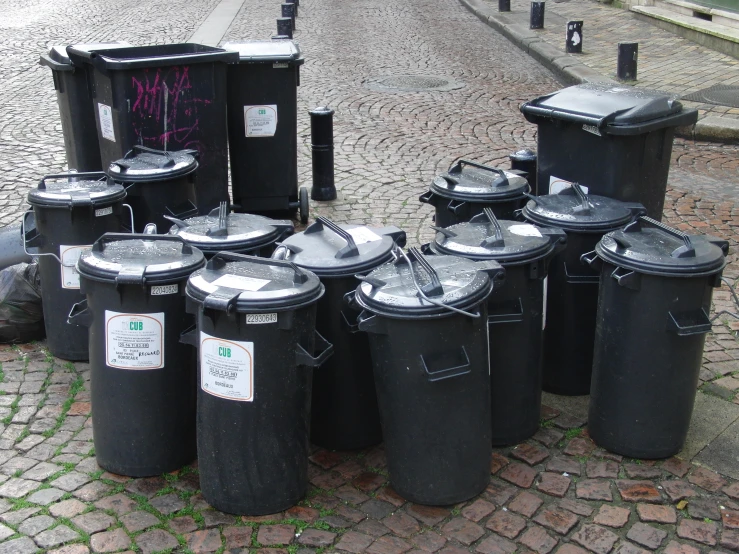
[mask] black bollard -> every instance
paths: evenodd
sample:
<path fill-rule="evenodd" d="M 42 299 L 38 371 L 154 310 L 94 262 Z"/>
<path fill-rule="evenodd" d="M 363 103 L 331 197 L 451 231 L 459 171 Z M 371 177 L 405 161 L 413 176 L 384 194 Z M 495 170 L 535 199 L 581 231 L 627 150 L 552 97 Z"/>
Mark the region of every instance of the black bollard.
<path fill-rule="evenodd" d="M 511 169 L 525 172 L 525 177 L 528 182 L 532 192 L 534 195 L 538 195 L 537 188 L 537 155 L 533 150 L 526 148 L 509 155 L 509 157 L 511 164 Z"/>
<path fill-rule="evenodd" d="M 510 12 L 510 0 L 498 0 L 498 8 L 499 12 Z"/>
<path fill-rule="evenodd" d="M 530 29 L 544 29 L 545 1 L 531 1 L 530 20 Z"/>
<path fill-rule="evenodd" d="M 582 48 L 583 36 L 582 32 L 583 26 L 583 21 L 568 21 L 566 29 L 566 53 L 582 53 Z"/>
<path fill-rule="evenodd" d="M 636 80 L 637 76 L 638 43 L 618 43 L 617 77 L 621 80 Z"/>
<path fill-rule="evenodd" d="M 291 18 L 291 26 L 293 31 L 296 29 L 295 24 L 294 8 L 294 4 L 282 3 L 281 8 L 282 18 Z"/>
<path fill-rule="evenodd" d="M 311 189 L 311 199 L 321 201 L 335 200 L 337 196 L 334 179 L 333 115 L 335 110 L 325 107 L 317 107 L 309 112 L 311 120 L 311 138 L 313 185 Z"/>
<path fill-rule="evenodd" d="M 293 38 L 292 18 L 288 17 L 277 18 L 277 35 L 285 37 L 291 39 Z"/>
<path fill-rule="evenodd" d="M 292 4 L 293 4 L 294 8 L 294 17 L 297 18 L 298 16 L 298 4 L 297 0 L 285 0 L 285 3 Z"/>

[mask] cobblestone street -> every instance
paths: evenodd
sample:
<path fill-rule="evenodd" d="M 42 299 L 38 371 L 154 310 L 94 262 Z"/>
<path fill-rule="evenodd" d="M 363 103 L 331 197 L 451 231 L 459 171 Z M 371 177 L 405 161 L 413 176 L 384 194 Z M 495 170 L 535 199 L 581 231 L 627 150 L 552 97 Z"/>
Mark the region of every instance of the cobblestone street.
<path fill-rule="evenodd" d="M 739 551 L 739 474 L 713 472 L 712 459 L 736 463 L 737 453 L 721 443 L 722 432 L 739 424 L 739 322 L 723 317 L 708 336 L 697 404 L 722 415 L 722 424 L 694 419 L 694 438 L 681 457 L 658 462 L 624 459 L 598 448 L 589 440 L 583 411 L 547 397 L 542 428 L 533 439 L 514 448 L 496 449 L 491 465 L 491 483 L 481 496 L 456 506 L 432 508 L 405 502 L 388 484 L 383 447 L 344 453 L 313 450 L 309 472 L 311 486 L 306 500 L 286 512 L 258 518 L 236 517 L 210 509 L 199 492 L 197 462 L 176 473 L 143 480 L 108 474 L 96 465 L 92 440 L 88 365 L 55 359 L 38 343 L 0 349 L 0 554 L 116 552 L 262 552 L 266 554 L 425 554 L 509 554 L 518 553 L 601 554 L 690 554 Z M 323 104 L 334 108 L 338 200 L 311 207 L 313 216 L 324 215 L 336 221 L 399 226 L 408 232 L 409 246 L 429 241 L 432 208 L 417 201 L 433 177 L 459 158 L 508 167 L 508 154 L 524 147 L 536 148 L 536 128 L 525 121 L 518 109 L 519 103 L 562 87 L 551 73 L 476 18 L 455 0 L 302 0 L 295 36 L 305 55 L 299 92 L 299 171 L 302 185 L 310 186 L 310 130 L 307 110 Z M 27 192 L 42 176 L 64 168 L 63 142 L 50 71 L 36 64 L 39 55 L 55 44 L 116 40 L 140 44 L 186 41 L 216 4 L 216 0 L 106 1 L 58 4 L 45 0 L 1 0 L 0 102 L 0 226 L 19 220 Z M 737 241 L 739 226 L 739 146 L 675 140 L 664 221 L 688 231 L 714 234 L 730 240 L 733 252 L 724 275 L 735 282 L 739 276 Z M 278 0 L 247 0 L 222 42 L 269 38 L 274 32 Z M 398 75 L 437 76 L 464 84 L 447 92 L 378 92 L 367 85 L 375 78 Z M 715 310 L 736 310 L 725 285 L 714 294 Z"/>

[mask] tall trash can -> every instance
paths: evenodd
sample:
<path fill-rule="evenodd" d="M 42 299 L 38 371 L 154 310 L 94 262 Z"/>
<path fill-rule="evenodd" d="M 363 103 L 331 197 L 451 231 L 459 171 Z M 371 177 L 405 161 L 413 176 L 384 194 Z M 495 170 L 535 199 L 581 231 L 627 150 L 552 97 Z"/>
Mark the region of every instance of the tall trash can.
<path fill-rule="evenodd" d="M 588 427 L 591 438 L 599 445 L 618 454 L 635 458 L 665 458 L 678 453 L 683 447 L 690 424 L 706 334 L 711 330 L 710 311 L 713 288 L 719 286 L 728 251 L 728 242 L 714 237 L 687 235 L 647 217 L 643 217 L 624 228 L 605 235 L 594 251 L 585 255 L 586 260 L 600 269 L 601 279 Z"/>
<path fill-rule="evenodd" d="M 309 422 L 312 368 L 321 365 L 333 350 L 315 331 L 316 304 L 325 291 L 317 276 L 288 262 L 220 252 L 210 260 L 204 269 L 193 274 L 187 285 L 188 309 L 197 314 L 197 332 L 187 338 L 199 347 L 199 372 L 197 429 L 200 487 L 206 501 L 219 510 L 240 515 L 261 515 L 279 512 L 297 503 L 305 494 L 308 482 Z M 322 351 L 314 357 L 316 344 Z"/>
<path fill-rule="evenodd" d="M 369 274 L 357 289 L 353 301 L 363 310 L 358 319 L 359 330 L 368 332 L 390 480 L 395 491 L 412 502 L 429 505 L 449 505 L 469 499 L 483 491 L 489 482 L 491 453 L 490 402 L 486 301 L 493 288 L 504 279 L 504 269 L 495 261 L 474 262 L 458 257 L 437 255 L 425 256 L 413 248 L 407 255 L 398 249 L 398 260 L 384 265 Z"/>
<path fill-rule="evenodd" d="M 697 110 L 683 108 L 676 95 L 633 87 L 601 83 L 587 83 L 566 88 L 554 93 L 523 103 L 520 108 L 526 119 L 538 126 L 537 138 L 538 142 L 537 195 L 551 193 L 550 184 L 563 180 L 578 183 L 589 188 L 590 193 L 630 202 L 638 202 L 644 205 L 649 216 L 660 220 L 662 215 L 675 127 L 691 125 L 697 121 Z"/>
<path fill-rule="evenodd" d="M 489 208 L 469 222 L 455 225 L 438 231 L 430 247 L 434 253 L 459 256 L 472 260 L 494 260 L 502 265 L 506 272 L 505 284 L 492 292 L 487 301 L 489 336 L 492 445 L 498 446 L 518 444 L 534 435 L 539 428 L 541 407 L 543 328 L 548 268 L 553 256 L 565 248 L 567 235 L 561 228 L 541 227 L 517 221 L 498 220 Z"/>
<path fill-rule="evenodd" d="M 547 302 L 545 320 L 543 358 L 543 391 L 562 395 L 587 395 L 590 391 L 595 323 L 600 275 L 581 261 L 582 254 L 591 251 L 604 234 L 624 226 L 644 212 L 643 206 L 594 195 L 585 195 L 578 184 L 555 195 L 543 195 L 529 201 L 522 213 L 526 220 L 538 225 L 560 228 L 567 233 L 567 247 L 553 258 L 549 268 Z"/>
<path fill-rule="evenodd" d="M 446 172 L 436 177 L 432 182 L 428 191 L 419 197 L 420 202 L 429 204 L 435 207 L 435 222 L 437 226 L 444 227 L 467 221 L 489 207 L 499 219 L 513 219 L 516 211 L 522 208 L 526 201 L 530 188 L 526 179 L 521 175 L 500 169 L 490 167 L 466 160 L 460 160 Z"/>
<path fill-rule="evenodd" d="M 334 354 L 319 370 L 314 372 L 311 411 L 311 443 L 333 450 L 350 450 L 363 448 L 382 442 L 382 434 L 367 334 L 352 332 L 358 314 L 345 305 L 343 296 L 355 290 L 360 283 L 357 277 L 366 274 L 392 259 L 394 244 L 405 245 L 405 232 L 396 227 L 378 228 L 352 224 L 338 225 L 327 219 L 320 217 L 303 231 L 287 239 L 275 251 L 274 257 L 287 260 L 318 275 L 327 291 L 318 303 L 316 326 L 318 332 L 334 345 Z"/>
<path fill-rule="evenodd" d="M 204 45 L 187 43 L 87 50 L 71 46 L 66 49 L 73 64 L 87 67 L 98 134 L 102 167 L 107 168 L 110 163 L 121 158 L 136 145 L 169 151 L 192 149 L 198 151 L 200 164 L 197 197 L 199 213 L 206 214 L 228 197 L 227 133 L 226 128 L 226 65 L 239 59 L 235 53 Z"/>
<path fill-rule="evenodd" d="M 101 237 L 80 258 L 77 265 L 86 299 L 75 306 L 69 320 L 89 327 L 91 383 L 91 402 L 95 420 L 93 435 L 96 459 L 100 467 L 117 474 L 135 477 L 158 475 L 177 470 L 196 457 L 195 412 L 196 355 L 193 349 L 179 344 L 180 337 L 194 319 L 185 312 L 184 290 L 188 275 L 205 264 L 203 254 L 177 237 L 167 235 L 107 233 Z"/>
<path fill-rule="evenodd" d="M 291 40 L 262 40 L 239 43 L 227 43 L 222 46 L 238 57 L 238 63 L 228 66 L 228 126 L 232 187 L 234 204 L 241 206 L 241 210 L 256 213 L 277 211 L 282 212 L 299 208 L 305 222 L 308 216 L 308 201 L 307 190 L 298 194 L 297 151 L 297 88 L 300 84 L 299 69 L 304 61 L 299 45 Z"/>
<path fill-rule="evenodd" d="M 59 358 L 75 361 L 88 360 L 88 339 L 86 330 L 67 323 L 67 316 L 72 306 L 84 298 L 76 265 L 79 255 L 106 232 L 121 232 L 132 216 L 124 203 L 126 192 L 122 186 L 109 183 L 102 172 L 81 173 L 71 172 L 62 174 L 48 175 L 41 179 L 37 187 L 28 193 L 27 201 L 33 208 L 24 214 L 22 232 L 26 250 L 32 255 L 39 257 L 39 271 L 42 283 L 42 299 L 48 347 L 51 353 Z"/>
<path fill-rule="evenodd" d="M 75 66 L 67 54 L 65 46 L 54 46 L 45 54 L 40 55 L 39 64 L 49 67 L 52 71 L 53 82 L 57 97 L 68 168 L 82 172 L 103 171 L 100 155 L 95 115 L 85 66 Z M 122 42 L 81 44 L 73 45 L 76 49 L 90 51 L 102 48 L 110 48 L 130 46 L 129 42 Z"/>

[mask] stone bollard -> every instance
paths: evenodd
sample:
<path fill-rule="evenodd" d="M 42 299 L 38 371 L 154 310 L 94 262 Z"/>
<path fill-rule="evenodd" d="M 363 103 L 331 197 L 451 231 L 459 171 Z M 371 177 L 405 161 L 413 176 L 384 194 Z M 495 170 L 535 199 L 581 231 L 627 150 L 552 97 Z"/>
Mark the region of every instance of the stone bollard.
<path fill-rule="evenodd" d="M 311 189 L 311 199 L 319 201 L 327 201 L 336 199 L 337 195 L 334 179 L 334 155 L 333 132 L 333 118 L 334 110 L 327 107 L 317 107 L 310 111 L 311 127 L 312 171 L 313 185 Z"/>
<path fill-rule="evenodd" d="M 293 6 L 294 17 L 297 18 L 298 16 L 298 4 L 297 0 L 285 0 L 285 3 L 292 4 Z"/>
<path fill-rule="evenodd" d="M 531 1 L 530 18 L 530 29 L 544 29 L 545 1 Z"/>
<path fill-rule="evenodd" d="M 583 26 L 583 21 L 568 21 L 566 28 L 566 53 L 582 53 L 582 48 L 583 36 L 582 32 Z"/>
<path fill-rule="evenodd" d="M 619 80 L 637 80 L 638 43 L 618 43 L 617 76 Z"/>
<path fill-rule="evenodd" d="M 286 3 L 281 4 L 281 8 L 282 18 L 291 18 L 291 25 L 293 32 L 296 28 L 295 21 L 295 4 Z"/>
<path fill-rule="evenodd" d="M 499 12 L 510 12 L 511 9 L 510 4 L 510 0 L 498 0 L 498 8 Z"/>
<path fill-rule="evenodd" d="M 293 38 L 292 19 L 288 17 L 277 18 L 277 35 L 283 37 L 291 39 Z"/>

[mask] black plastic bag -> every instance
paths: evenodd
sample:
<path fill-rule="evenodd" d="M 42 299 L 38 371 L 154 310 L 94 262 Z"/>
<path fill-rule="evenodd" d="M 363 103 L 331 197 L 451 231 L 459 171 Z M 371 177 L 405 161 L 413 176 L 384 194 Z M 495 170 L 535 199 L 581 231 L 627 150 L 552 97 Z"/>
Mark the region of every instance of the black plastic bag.
<path fill-rule="evenodd" d="M 23 343 L 44 338 L 45 334 L 42 305 L 40 277 L 37 263 L 22 263 L 3 269 L 0 273 L 0 343 Z"/>

